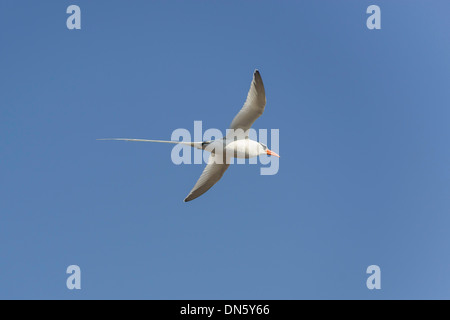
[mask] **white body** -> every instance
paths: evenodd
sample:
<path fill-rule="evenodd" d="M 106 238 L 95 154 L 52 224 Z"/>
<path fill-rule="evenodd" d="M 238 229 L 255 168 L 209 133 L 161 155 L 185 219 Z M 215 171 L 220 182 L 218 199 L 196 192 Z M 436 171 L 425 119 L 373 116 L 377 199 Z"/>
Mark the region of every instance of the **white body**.
<path fill-rule="evenodd" d="M 230 142 L 226 144 L 225 150 L 226 154 L 236 158 L 247 158 L 245 159 L 256 157 L 260 155 L 266 154 L 266 151 L 260 143 L 256 141 L 248 139 L 239 140 Z"/>

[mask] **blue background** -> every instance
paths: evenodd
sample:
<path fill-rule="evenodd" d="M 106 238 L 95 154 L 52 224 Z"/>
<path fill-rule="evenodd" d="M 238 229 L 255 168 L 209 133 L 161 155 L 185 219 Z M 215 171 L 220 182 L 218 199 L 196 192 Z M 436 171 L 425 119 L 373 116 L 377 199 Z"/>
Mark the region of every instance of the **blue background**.
<path fill-rule="evenodd" d="M 450 196 L 450 127 L 450 79 L 449 2 L 440 1 L 0 1 L 0 298 L 46 299 L 142 298 L 151 299 L 284 299 L 322 298 L 391 299 L 450 299 Z M 260 70 L 266 87 L 267 103 L 265 114 L 255 123 L 255 128 L 280 129 L 280 171 L 274 176 L 259 176 L 260 165 L 233 165 L 216 186 L 200 198 L 189 203 L 182 203 L 205 165 L 173 165 L 170 145 L 96 141 L 107 136 L 169 140 L 174 128 L 193 129 L 193 120 L 203 120 L 203 127 L 226 129 L 244 102 L 255 67 Z M 74 263 L 82 267 L 82 291 L 68 291 L 66 267 Z M 373 3 L 382 7 L 381 31 L 366 29 L 366 8 Z M 66 8 L 72 4 L 82 7 L 82 30 L 66 29 Z M 382 268 L 381 290 L 366 289 L 366 268 L 374 263 Z"/>

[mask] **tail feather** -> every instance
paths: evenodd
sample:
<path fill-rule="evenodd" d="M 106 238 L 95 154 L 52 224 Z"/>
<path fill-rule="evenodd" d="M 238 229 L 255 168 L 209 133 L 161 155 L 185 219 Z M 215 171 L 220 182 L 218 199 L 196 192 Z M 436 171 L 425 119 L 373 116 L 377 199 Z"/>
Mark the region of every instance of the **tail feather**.
<path fill-rule="evenodd" d="M 156 140 L 138 139 L 118 138 L 108 138 L 104 139 L 96 139 L 99 140 L 110 140 L 123 141 L 142 142 L 150 142 L 161 143 L 180 144 L 187 145 L 198 149 L 202 149 L 202 146 L 203 142 L 194 142 L 176 141 L 172 141 Z"/>

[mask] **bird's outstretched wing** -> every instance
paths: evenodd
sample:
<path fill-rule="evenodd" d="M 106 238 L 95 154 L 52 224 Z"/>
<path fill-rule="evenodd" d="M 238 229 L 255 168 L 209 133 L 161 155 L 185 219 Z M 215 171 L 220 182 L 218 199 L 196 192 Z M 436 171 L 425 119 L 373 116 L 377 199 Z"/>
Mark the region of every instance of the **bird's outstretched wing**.
<path fill-rule="evenodd" d="M 259 116 L 263 114 L 266 103 L 265 91 L 262 79 L 260 74 L 258 70 L 255 70 L 249 92 L 246 101 L 240 112 L 235 116 L 229 128 L 234 130 L 241 129 L 245 132 L 250 129 L 253 124 Z"/>
<path fill-rule="evenodd" d="M 215 184 L 219 181 L 229 166 L 229 161 L 224 160 L 220 162 L 216 161 L 217 155 L 211 153 L 208 163 L 199 179 L 189 194 L 184 200 L 184 203 L 195 199 L 203 194 L 207 191 Z"/>

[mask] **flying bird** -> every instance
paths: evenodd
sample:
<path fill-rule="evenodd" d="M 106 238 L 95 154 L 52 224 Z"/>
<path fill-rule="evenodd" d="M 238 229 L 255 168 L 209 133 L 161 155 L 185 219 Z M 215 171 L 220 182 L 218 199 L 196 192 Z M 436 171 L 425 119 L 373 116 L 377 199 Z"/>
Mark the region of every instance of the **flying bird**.
<path fill-rule="evenodd" d="M 263 114 L 266 103 L 265 88 L 259 71 L 255 70 L 247 98 L 242 108 L 232 121 L 229 132 L 224 138 L 212 141 L 193 142 L 138 139 L 116 138 L 97 140 L 113 140 L 162 143 L 181 144 L 204 150 L 211 152 L 208 163 L 196 184 L 183 202 L 187 202 L 197 198 L 206 192 L 215 184 L 219 181 L 229 166 L 231 157 L 238 158 L 250 158 L 265 154 L 278 157 L 280 156 L 267 148 L 267 146 L 248 137 L 248 131 L 256 120 Z"/>

